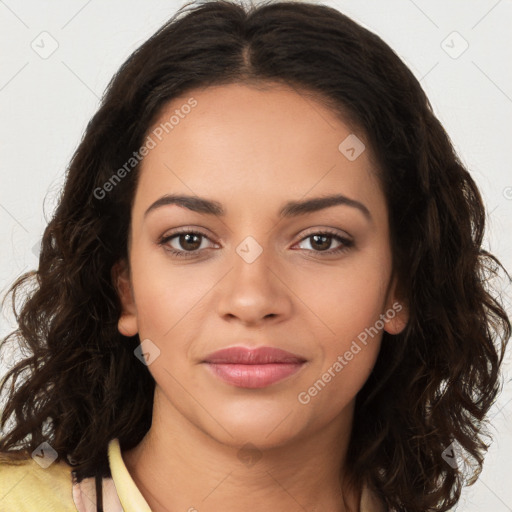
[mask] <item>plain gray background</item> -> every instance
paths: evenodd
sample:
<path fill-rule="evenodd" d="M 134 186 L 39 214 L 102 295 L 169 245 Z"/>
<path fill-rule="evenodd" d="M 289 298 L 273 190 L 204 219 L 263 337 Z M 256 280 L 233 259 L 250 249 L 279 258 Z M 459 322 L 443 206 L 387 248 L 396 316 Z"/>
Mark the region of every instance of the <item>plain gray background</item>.
<path fill-rule="evenodd" d="M 0 297 L 18 274 L 36 268 L 39 239 L 56 203 L 66 167 L 109 80 L 126 58 L 183 4 L 175 1 L 75 0 L 35 1 L 0 0 L 0 160 Z M 512 118 L 512 49 L 509 32 L 512 21 L 512 0 L 449 1 L 401 0 L 323 2 L 340 10 L 380 36 L 399 54 L 420 81 L 431 101 L 435 112 L 449 133 L 460 156 L 479 186 L 488 209 L 488 228 L 485 246 L 499 258 L 508 270 L 512 270 L 512 176 L 510 155 Z M 461 512 L 512 511 L 512 461 L 512 381 L 509 349 L 504 377 L 504 390 L 491 412 L 495 440 L 488 454 L 481 477 L 473 487 L 466 488 L 457 510 Z M 6 334 L 15 326 L 7 311 L 0 318 L 0 337 Z M 510 287 L 504 297 L 510 315 Z M 11 361 L 0 361 L 0 374 Z"/>

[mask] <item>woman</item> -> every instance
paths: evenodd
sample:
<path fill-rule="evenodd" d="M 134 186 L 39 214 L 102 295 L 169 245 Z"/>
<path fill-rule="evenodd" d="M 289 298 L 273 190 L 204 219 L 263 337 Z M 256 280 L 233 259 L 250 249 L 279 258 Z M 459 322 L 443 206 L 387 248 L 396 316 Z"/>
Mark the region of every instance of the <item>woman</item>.
<path fill-rule="evenodd" d="M 477 478 L 486 449 L 481 425 L 499 389 L 499 371 L 511 323 L 489 288 L 490 273 L 500 269 L 499 261 L 482 248 L 485 212 L 477 186 L 459 160 L 415 77 L 382 40 L 330 7 L 299 2 L 271 3 L 252 7 L 217 0 L 179 12 L 131 56 L 114 77 L 71 162 L 62 198 L 45 232 L 38 270 L 22 277 L 12 286 L 15 293 L 35 277 L 37 285 L 18 314 L 19 329 L 11 336 L 26 343 L 34 354 L 8 371 L 3 384 L 29 370 L 27 381 L 11 387 L 1 424 L 14 417 L 14 427 L 0 439 L 2 510 L 208 511 L 231 510 L 444 511 L 456 505 L 466 478 Z"/>

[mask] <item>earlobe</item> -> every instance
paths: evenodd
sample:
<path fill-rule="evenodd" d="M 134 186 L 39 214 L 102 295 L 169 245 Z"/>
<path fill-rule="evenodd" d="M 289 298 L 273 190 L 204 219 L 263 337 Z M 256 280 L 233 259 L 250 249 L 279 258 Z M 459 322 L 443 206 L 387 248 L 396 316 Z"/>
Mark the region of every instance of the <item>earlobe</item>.
<path fill-rule="evenodd" d="M 118 322 L 118 329 L 121 334 L 128 337 L 135 336 L 138 332 L 138 327 L 136 307 L 131 284 L 130 274 L 127 262 L 125 260 L 121 260 L 112 267 L 112 280 L 114 284 L 120 300 L 122 309 Z"/>
<path fill-rule="evenodd" d="M 118 321 L 118 330 L 123 336 L 130 337 L 136 335 L 138 332 L 137 321 L 135 316 L 131 315 L 127 315 L 124 313 L 122 313 Z"/>
<path fill-rule="evenodd" d="M 385 322 L 384 330 L 390 334 L 394 335 L 398 334 L 404 330 L 406 326 L 409 319 L 409 312 L 407 307 L 401 301 L 395 300 L 390 307 L 389 306 L 384 315 L 384 324 Z"/>
<path fill-rule="evenodd" d="M 387 296 L 393 299 L 389 300 L 387 306 L 383 319 L 385 324 L 384 330 L 390 334 L 395 335 L 401 333 L 405 328 L 409 320 L 409 309 L 405 302 L 397 299 L 398 294 L 397 289 L 398 281 L 396 277 L 392 280 L 391 287 L 391 293 Z"/>

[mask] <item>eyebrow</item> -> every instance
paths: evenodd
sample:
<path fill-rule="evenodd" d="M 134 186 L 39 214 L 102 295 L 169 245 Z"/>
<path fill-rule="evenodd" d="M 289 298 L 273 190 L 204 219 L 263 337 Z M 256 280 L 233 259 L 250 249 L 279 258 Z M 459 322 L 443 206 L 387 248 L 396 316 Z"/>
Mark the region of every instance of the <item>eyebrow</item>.
<path fill-rule="evenodd" d="M 336 194 L 303 200 L 291 201 L 285 203 L 278 213 L 280 218 L 290 218 L 318 211 L 327 208 L 339 205 L 343 205 L 355 208 L 361 212 L 370 222 L 372 218 L 369 210 L 363 203 L 340 194 Z M 161 197 L 149 206 L 144 215 L 145 218 L 150 212 L 161 207 L 174 204 L 198 213 L 219 216 L 225 216 L 225 211 L 222 204 L 217 201 L 196 196 L 171 194 L 168 194 Z"/>

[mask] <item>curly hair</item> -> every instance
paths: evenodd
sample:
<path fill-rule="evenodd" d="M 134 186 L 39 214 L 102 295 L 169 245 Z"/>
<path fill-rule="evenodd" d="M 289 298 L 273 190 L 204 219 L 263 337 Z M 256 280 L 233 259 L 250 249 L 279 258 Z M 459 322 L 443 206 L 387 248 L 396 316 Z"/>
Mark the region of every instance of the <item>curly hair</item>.
<path fill-rule="evenodd" d="M 384 333 L 377 363 L 357 398 L 350 446 L 346 464 L 355 483 L 368 485 L 391 511 L 446 511 L 458 502 L 463 484 L 474 482 L 481 471 L 486 448 L 485 418 L 501 387 L 500 369 L 511 330 L 510 321 L 490 281 L 503 272 L 510 277 L 497 258 L 483 248 L 485 208 L 474 179 L 462 164 L 417 79 L 383 40 L 331 7 L 298 1 L 264 2 L 257 6 L 221 0 L 194 5 L 187 4 L 130 56 L 113 77 L 70 163 L 60 201 L 44 232 L 38 268 L 19 277 L 9 290 L 18 328 L 1 341 L 0 349 L 10 340 L 29 350 L 26 358 L 14 364 L 2 381 L 0 392 L 9 392 L 0 423 L 3 430 L 11 418 L 13 427 L 0 436 L 0 448 L 13 464 L 45 441 L 72 464 L 81 478 L 94 475 L 98 468 L 109 477 L 107 443 L 116 436 L 123 451 L 138 445 L 151 425 L 155 383 L 147 368 L 134 355 L 139 336 L 123 337 L 116 327 L 122 309 L 112 276 L 113 265 L 126 257 L 131 208 L 137 184 L 138 164 L 106 194 L 95 194 L 142 144 L 152 124 L 168 101 L 196 88 L 233 83 L 250 84 L 282 83 L 330 107 L 343 121 L 359 128 L 371 145 L 388 208 L 393 265 L 402 298 L 409 311 L 409 323 L 399 335 Z M 457 442 L 472 463 L 470 468 L 452 468 L 441 455 L 452 442 Z"/>

